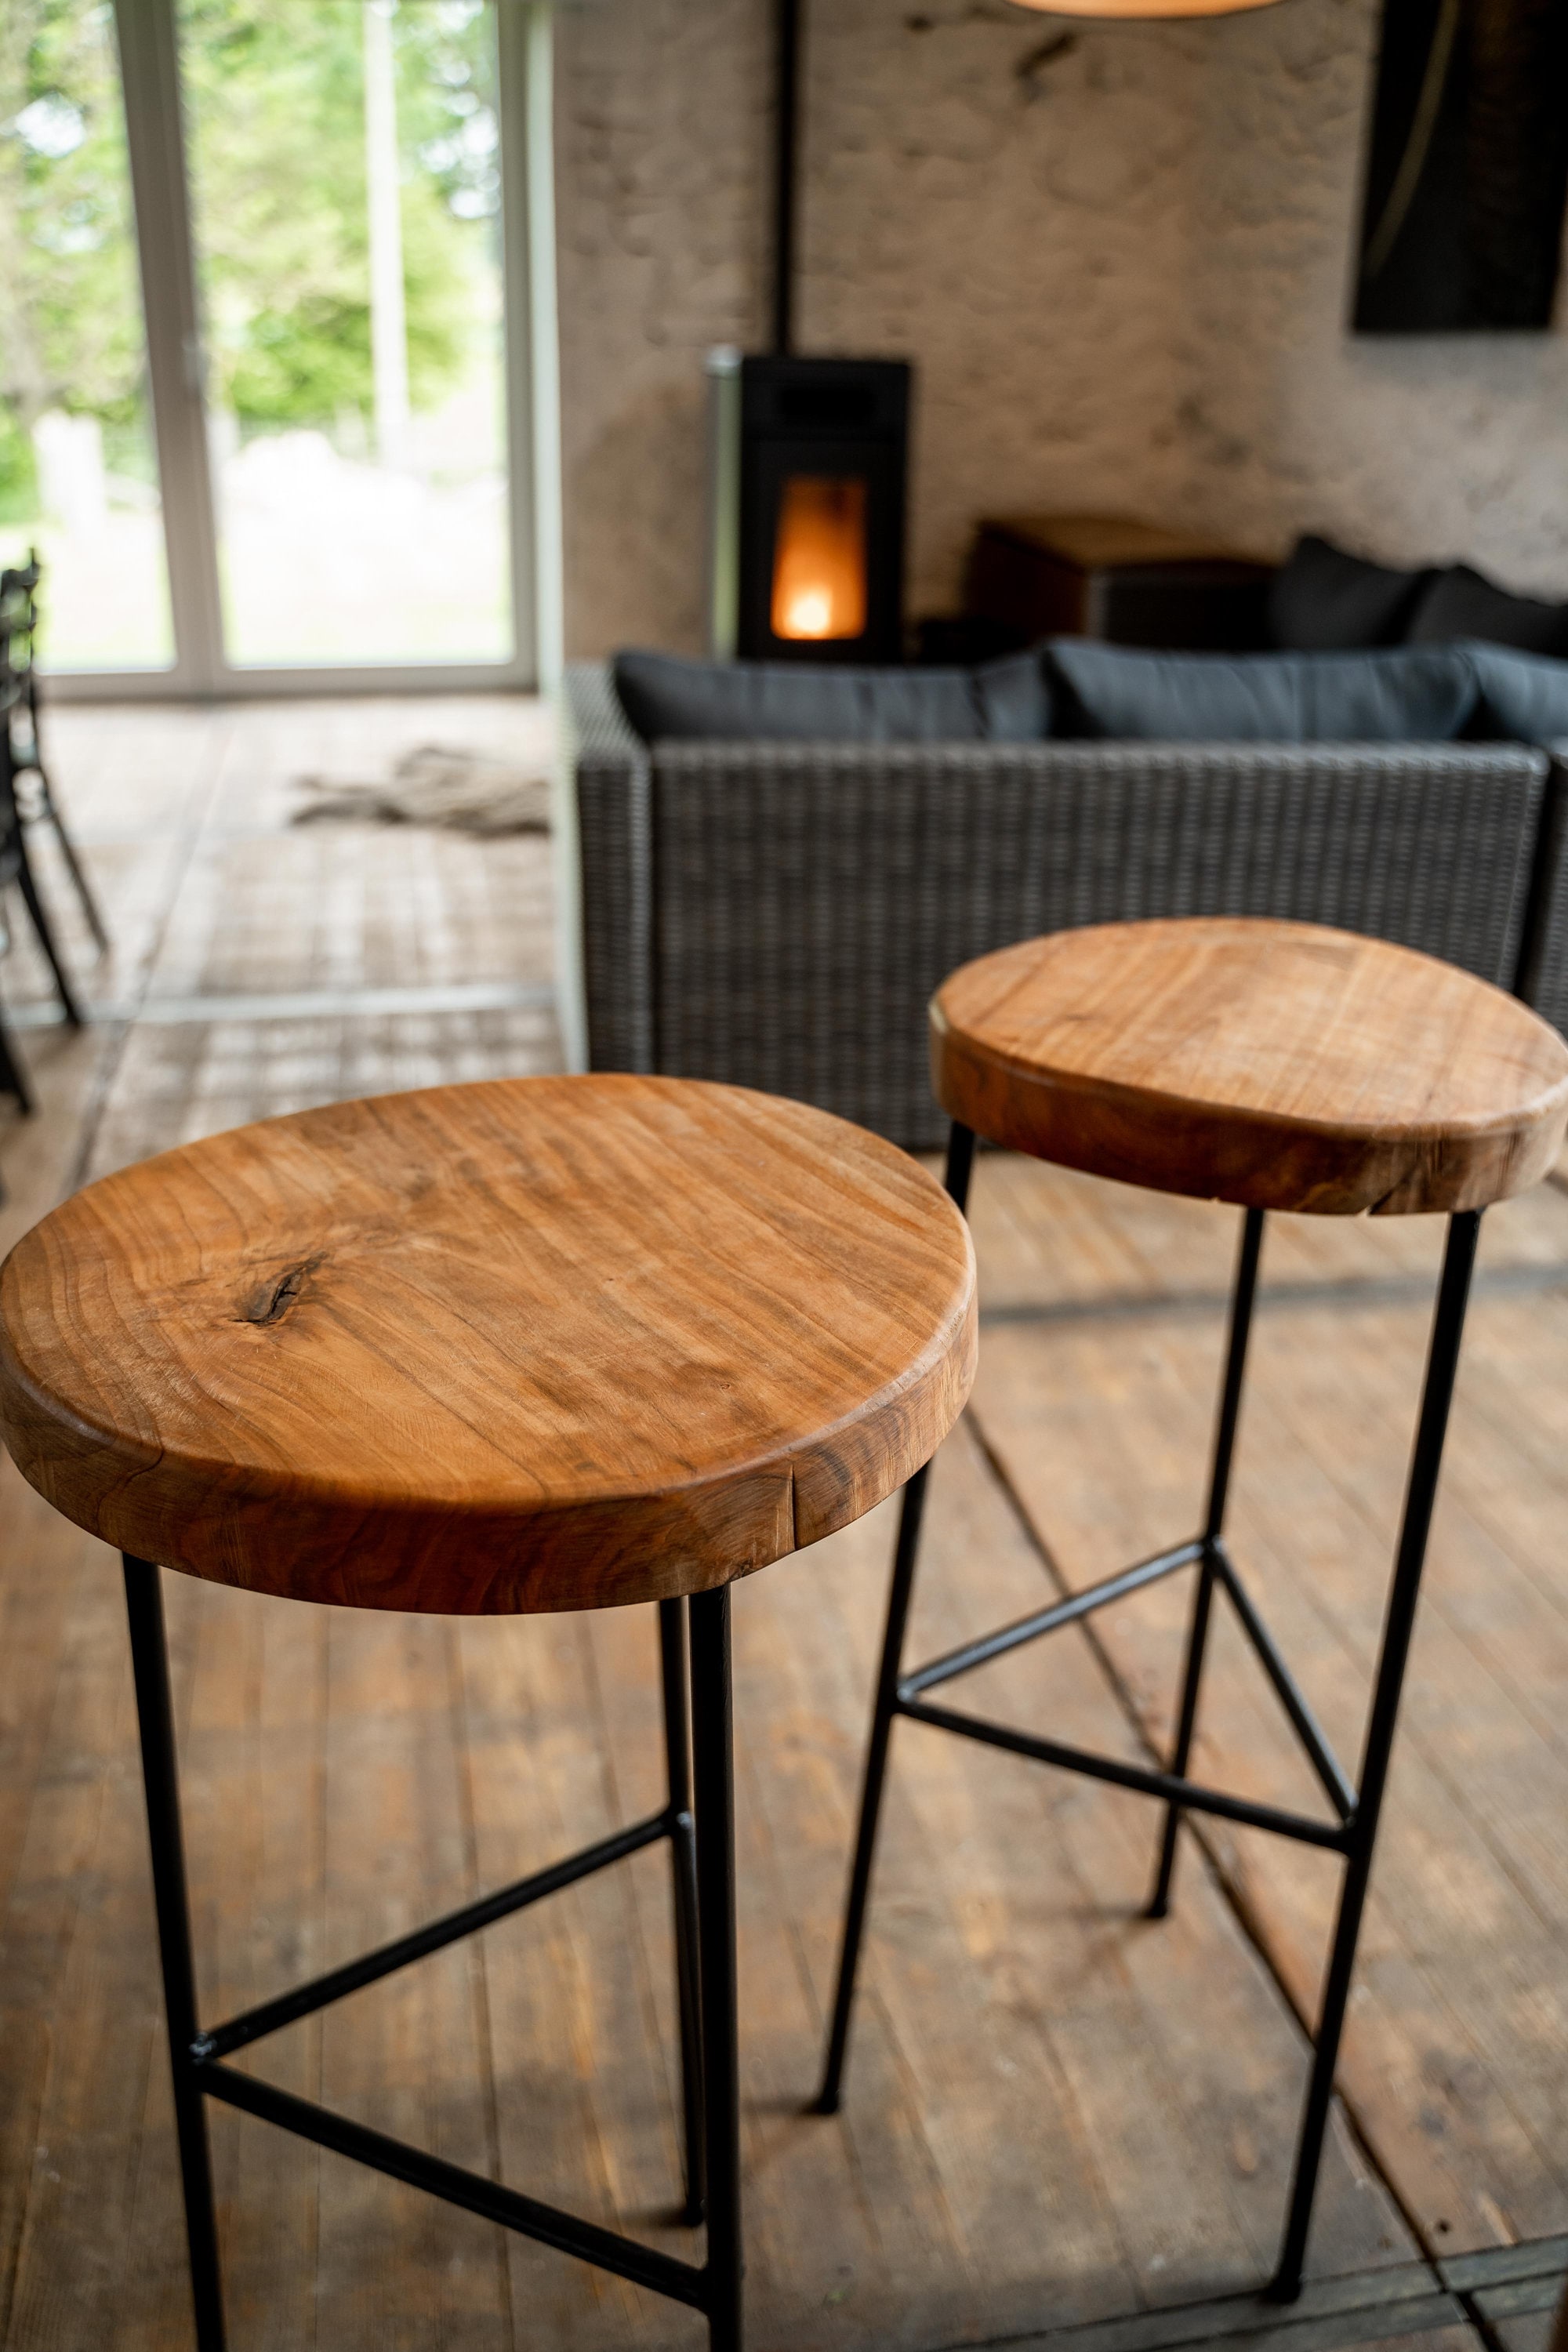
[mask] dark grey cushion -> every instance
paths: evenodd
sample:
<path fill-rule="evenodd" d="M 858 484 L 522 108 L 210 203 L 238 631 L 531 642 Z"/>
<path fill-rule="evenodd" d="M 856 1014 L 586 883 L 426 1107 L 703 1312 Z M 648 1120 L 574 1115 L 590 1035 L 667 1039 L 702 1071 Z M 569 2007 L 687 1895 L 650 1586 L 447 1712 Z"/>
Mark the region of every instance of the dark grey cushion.
<path fill-rule="evenodd" d="M 1473 740 L 1514 741 L 1537 745 L 1568 741 L 1568 661 L 1535 656 L 1474 641 L 1460 648 L 1471 664 L 1479 683 L 1478 701 L 1466 731 Z"/>
<path fill-rule="evenodd" d="M 1354 555 L 1320 536 L 1303 535 L 1270 585 L 1268 603 L 1269 629 L 1274 643 L 1282 649 L 1310 651 L 1392 646 L 1403 641 L 1420 596 L 1436 576 L 1432 572 L 1391 569 Z"/>
<path fill-rule="evenodd" d="M 626 651 L 614 659 L 615 683 L 625 714 L 643 740 L 803 740 L 829 742 L 1038 741 L 1050 732 L 1047 691 L 1039 654 L 1029 652 L 970 669 L 882 668 L 733 662 L 698 662 L 648 652 Z"/>
<path fill-rule="evenodd" d="M 1512 594 L 1467 565 L 1456 565 L 1435 575 L 1417 604 L 1407 634 L 1410 644 L 1444 643 L 1468 638 L 1548 656 L 1568 656 L 1568 606 Z"/>
<path fill-rule="evenodd" d="M 1449 741 L 1462 733 L 1479 690 L 1475 672 L 1465 654 L 1447 648 L 1399 649 L 1344 654 L 1176 655 L 1134 652 L 1079 639 L 1060 639 L 1047 647 L 1058 736 L 1158 740 L 1315 742 Z"/>

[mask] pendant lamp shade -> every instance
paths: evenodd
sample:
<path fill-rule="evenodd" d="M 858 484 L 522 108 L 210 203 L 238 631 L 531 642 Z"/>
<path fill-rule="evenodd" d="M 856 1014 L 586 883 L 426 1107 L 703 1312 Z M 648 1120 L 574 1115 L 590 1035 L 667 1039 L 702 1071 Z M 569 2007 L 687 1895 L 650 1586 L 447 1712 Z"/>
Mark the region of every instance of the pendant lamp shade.
<path fill-rule="evenodd" d="M 1056 16 L 1108 20 L 1156 20 L 1197 18 L 1232 15 L 1278 4 L 1276 0 L 1012 0 L 1013 5 Z"/>

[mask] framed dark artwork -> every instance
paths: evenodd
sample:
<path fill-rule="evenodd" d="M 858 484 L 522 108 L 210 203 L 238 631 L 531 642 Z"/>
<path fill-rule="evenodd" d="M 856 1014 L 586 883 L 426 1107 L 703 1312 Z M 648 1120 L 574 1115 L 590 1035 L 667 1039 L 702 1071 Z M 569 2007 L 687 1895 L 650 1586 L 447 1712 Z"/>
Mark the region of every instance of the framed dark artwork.
<path fill-rule="evenodd" d="M 1384 0 L 1381 47 L 1371 122 L 1353 327 L 1373 334 L 1545 329 L 1550 324 L 1558 276 L 1568 174 L 1568 0 Z"/>

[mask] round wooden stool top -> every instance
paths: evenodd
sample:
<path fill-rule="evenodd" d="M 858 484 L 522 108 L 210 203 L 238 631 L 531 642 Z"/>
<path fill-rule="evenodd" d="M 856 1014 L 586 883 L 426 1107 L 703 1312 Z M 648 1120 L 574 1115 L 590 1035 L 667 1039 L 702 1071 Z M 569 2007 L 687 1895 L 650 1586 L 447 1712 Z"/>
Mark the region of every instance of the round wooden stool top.
<path fill-rule="evenodd" d="M 67 1517 L 134 1555 L 256 1591 L 370 1607 L 470 1612 L 571 1609 L 663 1598 L 721 1585 L 847 1524 L 902 1483 L 937 1447 L 968 1395 L 975 1357 L 974 1262 L 965 1223 L 931 1175 L 893 1146 L 809 1107 L 720 1085 L 609 1075 L 457 1086 L 343 1104 L 247 1127 L 153 1158 L 83 1190 L 26 1234 L 0 1271 L 0 1422 L 22 1472 Z"/>
<path fill-rule="evenodd" d="M 949 976 L 931 1004 L 933 1085 L 952 1118 L 1000 1145 L 1140 1186 L 1257 1207 L 1314 1213 L 1406 1213 L 1477 1209 L 1529 1187 L 1553 1164 L 1568 1121 L 1568 1049 L 1555 1031 L 1515 999 L 1444 962 L 1385 942 L 1304 923 L 1233 919 L 1191 919 L 1100 926 L 1037 939 L 975 961 Z"/>

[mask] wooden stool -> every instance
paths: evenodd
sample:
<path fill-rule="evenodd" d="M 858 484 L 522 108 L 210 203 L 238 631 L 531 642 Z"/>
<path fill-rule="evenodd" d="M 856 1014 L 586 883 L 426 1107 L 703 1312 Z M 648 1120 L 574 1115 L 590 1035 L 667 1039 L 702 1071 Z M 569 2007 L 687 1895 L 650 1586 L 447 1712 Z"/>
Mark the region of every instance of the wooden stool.
<path fill-rule="evenodd" d="M 930 1006 L 934 1092 L 952 1120 L 946 1185 L 963 1206 L 977 1134 L 1009 1149 L 1137 1185 L 1238 1204 L 1245 1212 L 1206 1511 L 1199 1536 L 908 1674 L 900 1667 L 927 1474 L 916 1474 L 904 1497 L 820 2108 L 837 2107 L 891 1722 L 906 1717 L 1161 1799 L 1166 1817 L 1150 1916 L 1164 1916 L 1183 1810 L 1220 1815 L 1342 1854 L 1347 1865 L 1321 2008 L 1283 2251 L 1269 2293 L 1283 2302 L 1299 2294 L 1310 2212 L 1437 1479 L 1481 1209 L 1535 1182 L 1553 1164 L 1568 1119 L 1568 1050 L 1555 1032 L 1515 1000 L 1453 968 L 1404 949 L 1318 927 L 1264 920 L 1193 919 L 1096 927 L 1030 941 L 973 961 L 949 977 Z M 1266 1211 L 1323 1214 L 1447 1213 L 1449 1225 L 1419 1421 L 1359 1784 L 1342 1769 L 1237 1573 L 1222 1533 Z M 1147 1770 L 931 1704 L 926 1695 L 959 1675 L 1190 1564 L 1199 1570 L 1171 1768 Z M 1213 1594 L 1223 1585 L 1326 1794 L 1333 1819 L 1318 1820 L 1197 1784 L 1187 1777 Z"/>
<path fill-rule="evenodd" d="M 741 2240 L 728 1584 L 854 1520 L 920 1468 L 962 1410 L 974 1364 L 973 1256 L 963 1217 L 920 1165 L 883 1141 L 808 1107 L 718 1085 L 609 1076 L 460 1086 L 336 1106 L 237 1130 L 137 1165 L 74 1196 L 21 1241 L 0 1274 L 0 1419 L 22 1473 L 69 1518 L 122 1549 L 199 2347 L 220 2352 L 224 2326 L 204 2096 L 213 2096 L 706 2313 L 716 2347 L 741 2343 Z M 198 2024 L 158 1570 L 153 1562 L 254 1591 L 372 1609 L 492 1613 L 659 1603 L 669 1798 L 657 1815 L 224 2024 Z M 707 2213 L 706 2264 L 678 2260 L 367 2129 L 223 2063 L 257 2038 L 660 1839 L 673 1857 L 689 2218 Z"/>

